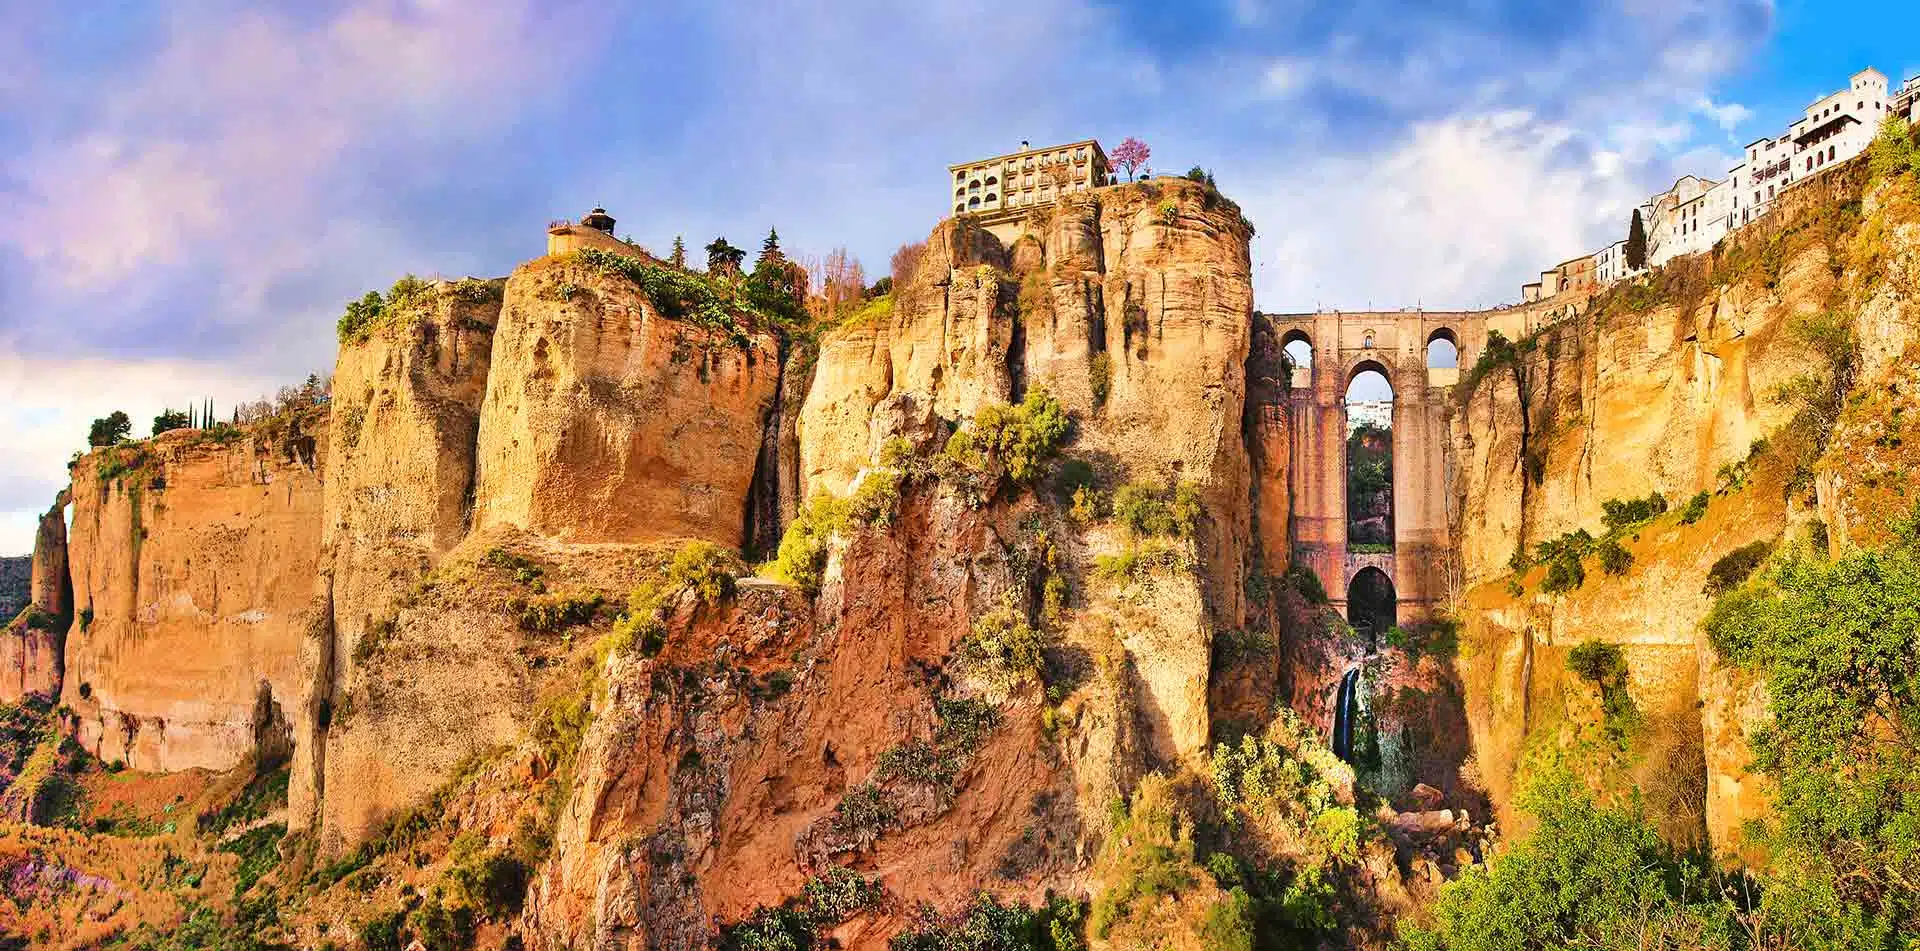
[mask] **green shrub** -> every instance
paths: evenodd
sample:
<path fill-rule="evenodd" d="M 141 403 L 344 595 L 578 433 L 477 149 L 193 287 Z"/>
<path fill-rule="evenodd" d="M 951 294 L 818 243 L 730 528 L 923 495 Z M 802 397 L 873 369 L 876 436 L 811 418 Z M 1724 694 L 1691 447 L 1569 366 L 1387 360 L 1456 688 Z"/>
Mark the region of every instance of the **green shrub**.
<path fill-rule="evenodd" d="M 830 539 L 835 533 L 845 530 L 851 517 L 849 504 L 822 491 L 802 507 L 784 533 L 775 559 L 762 569 L 770 576 L 799 588 L 810 595 L 817 594 L 823 581 Z"/>
<path fill-rule="evenodd" d="M 884 527 L 890 525 L 898 512 L 902 497 L 903 474 L 899 470 L 877 469 L 865 473 L 849 501 L 849 518 L 856 524 L 867 527 Z"/>
<path fill-rule="evenodd" d="M 487 851 L 480 849 L 475 837 L 464 842 L 457 838 L 453 851 L 454 862 L 448 872 L 448 879 L 464 902 L 484 917 L 497 921 L 507 921 L 520 912 L 531 876 L 532 870 L 522 858 L 501 850 Z M 472 834 L 465 834 L 461 838 L 466 839 Z"/>
<path fill-rule="evenodd" d="M 236 900 L 279 864 L 278 846 L 288 831 L 284 823 L 275 823 L 254 828 L 219 847 L 220 851 L 240 856 L 240 862 L 235 871 L 234 895 Z"/>
<path fill-rule="evenodd" d="M 1165 491 L 1142 483 L 1127 483 L 1114 494 L 1113 507 L 1114 515 L 1133 538 L 1170 537 L 1187 537 L 1191 534 L 1203 510 L 1197 486 L 1181 481 Z"/>
<path fill-rule="evenodd" d="M 1716 560 L 1709 570 L 1702 593 L 1714 597 L 1719 597 L 1744 582 L 1764 561 L 1772 549 L 1772 542 L 1761 540 L 1738 547 Z"/>
<path fill-rule="evenodd" d="M 1043 474 L 1045 465 L 1059 451 L 1072 427 L 1063 407 L 1044 386 L 1034 386 L 1017 406 L 993 404 L 981 407 L 967 426 L 950 437 L 942 454 L 946 462 L 983 478 L 990 487 L 1002 474 L 1016 484 L 1031 484 Z"/>
<path fill-rule="evenodd" d="M 710 606 L 721 604 L 733 594 L 737 560 L 731 552 L 713 543 L 704 541 L 689 541 L 680 548 L 667 568 L 663 583 L 666 590 L 675 592 L 690 589 L 697 592 L 702 602 Z"/>
<path fill-rule="evenodd" d="M 959 652 L 969 669 L 982 675 L 990 682 L 1007 689 L 1038 678 L 1043 666 L 1044 633 L 1034 627 L 1009 603 L 987 612 L 975 619 L 970 634 L 960 645 Z"/>
<path fill-rule="evenodd" d="M 997 896 L 983 891 L 968 907 L 950 916 L 941 916 L 930 906 L 922 905 L 908 929 L 890 939 L 888 951 L 1084 951 L 1080 934 L 1080 904 L 1053 896 L 1037 909 L 1015 903 L 1003 903 Z"/>
<path fill-rule="evenodd" d="M 831 827 L 840 834 L 850 836 L 878 836 L 893 824 L 898 814 L 898 808 L 879 787 L 870 783 L 858 786 L 846 793 L 835 806 Z"/>
<path fill-rule="evenodd" d="M 1656 491 L 1644 498 L 1623 500 L 1610 499 L 1603 501 L 1603 523 L 1609 532 L 1616 532 L 1626 527 L 1650 520 L 1667 511 L 1668 505 L 1664 495 Z"/>
<path fill-rule="evenodd" d="M 1628 669 L 1624 655 L 1618 645 L 1589 639 L 1570 650 L 1566 658 L 1567 669 L 1595 686 L 1600 692 L 1605 723 L 1617 740 L 1637 723 L 1637 714 L 1628 687 Z"/>
<path fill-rule="evenodd" d="M 1103 407 L 1111 393 L 1112 375 L 1112 357 L 1106 352 L 1102 351 L 1093 355 L 1088 363 L 1088 378 L 1094 407 Z"/>
<path fill-rule="evenodd" d="M 1283 578 L 1287 585 L 1310 603 L 1324 605 L 1329 603 L 1329 597 L 1321 580 L 1311 567 L 1300 561 L 1296 561 L 1289 566 Z"/>
<path fill-rule="evenodd" d="M 1417 951 L 1523 951 L 1552 948 L 1624 948 L 1641 947 L 1727 949 L 1738 947 L 1733 909 L 1721 899 L 1710 864 L 1674 851 L 1639 812 L 1596 806 L 1572 776 L 1555 772 L 1534 783 L 1521 799 L 1521 806 L 1538 818 L 1538 827 L 1526 838 L 1509 844 L 1487 868 L 1469 868 L 1441 891 L 1430 929 L 1408 921 L 1401 925 L 1406 946 Z"/>
<path fill-rule="evenodd" d="M 774 289 L 691 272 L 600 249 L 584 249 L 574 255 L 579 263 L 604 273 L 625 276 L 642 290 L 662 315 L 670 319 L 693 323 L 728 338 L 737 348 L 748 349 L 753 344 L 748 332 L 759 327 L 794 324 L 798 319 L 785 296 Z"/>
<path fill-rule="evenodd" d="M 499 547 L 489 548 L 478 562 L 480 566 L 506 573 L 520 584 L 539 590 L 542 584 L 545 569 L 526 557 Z"/>
<path fill-rule="evenodd" d="M 1624 574 L 1633 562 L 1633 555 L 1615 539 L 1609 538 L 1599 544 L 1599 556 L 1602 568 L 1606 574 L 1616 576 Z"/>
<path fill-rule="evenodd" d="M 1920 818 L 1920 751 L 1906 736 L 1920 715 L 1920 668 L 1914 661 L 1915 606 L 1920 604 L 1920 538 L 1911 522 L 1895 523 L 1896 540 L 1883 548 L 1854 552 L 1833 560 L 1790 550 L 1758 576 L 1724 593 L 1704 623 L 1710 642 L 1728 661 L 1753 671 L 1766 686 L 1769 727 L 1750 738 L 1754 766 L 1774 783 L 1771 824 L 1761 829 L 1761 841 L 1775 858 L 1761 879 L 1763 946 L 1827 949 L 1899 947 L 1903 936 L 1920 933 L 1920 896 L 1911 882 Z"/>
<path fill-rule="evenodd" d="M 1689 525 L 1697 523 L 1706 513 L 1712 496 L 1710 492 L 1702 491 L 1693 496 L 1681 510 L 1679 520 L 1681 525 Z"/>
<path fill-rule="evenodd" d="M 1116 554 L 1095 556 L 1094 573 L 1097 578 L 1116 584 L 1143 581 L 1156 571 L 1177 569 L 1184 563 L 1181 554 L 1163 542 L 1149 541 L 1132 544 Z"/>
<path fill-rule="evenodd" d="M 571 594 L 537 597 L 520 603 L 517 609 L 517 623 L 522 630 L 533 633 L 554 634 L 573 627 L 590 623 L 597 617 L 604 600 L 599 594 Z"/>

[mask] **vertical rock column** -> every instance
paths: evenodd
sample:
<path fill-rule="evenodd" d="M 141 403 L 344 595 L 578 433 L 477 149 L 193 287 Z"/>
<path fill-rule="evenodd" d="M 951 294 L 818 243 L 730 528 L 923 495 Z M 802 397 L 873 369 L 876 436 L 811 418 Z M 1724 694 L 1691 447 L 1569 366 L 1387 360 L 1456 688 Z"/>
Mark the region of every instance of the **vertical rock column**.
<path fill-rule="evenodd" d="M 469 281 L 439 287 L 431 298 L 414 303 L 362 339 L 343 342 L 334 375 L 329 478 L 325 487 L 322 540 L 326 573 L 319 582 L 322 609 L 303 655 L 311 733 L 298 737 L 289 806 L 295 825 L 310 823 L 317 814 L 351 810 L 357 797 L 370 794 L 351 765 L 384 755 L 372 737 L 343 737 L 332 722 L 356 677 L 350 659 L 370 628 L 391 618 L 397 604 L 419 578 L 466 534 L 480 406 L 492 358 L 493 333 L 500 309 L 500 283 Z"/>
<path fill-rule="evenodd" d="M 72 587 L 68 566 L 65 508 L 69 495 L 64 489 L 48 512 L 40 519 L 31 561 L 30 599 L 27 607 L 18 618 L 0 619 L 7 626 L 0 630 L 0 703 L 15 703 L 28 694 L 60 695 L 67 627 L 72 621 L 71 607 Z"/>

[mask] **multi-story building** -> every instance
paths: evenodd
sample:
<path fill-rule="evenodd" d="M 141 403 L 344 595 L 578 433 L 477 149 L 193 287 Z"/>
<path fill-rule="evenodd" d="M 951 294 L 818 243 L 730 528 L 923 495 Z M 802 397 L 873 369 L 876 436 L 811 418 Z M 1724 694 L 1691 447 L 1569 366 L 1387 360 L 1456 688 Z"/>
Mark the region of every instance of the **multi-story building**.
<path fill-rule="evenodd" d="M 1029 211 L 1047 205 L 1072 192 L 1098 187 L 1112 181 L 1107 158 L 1097 140 L 1092 139 L 1035 149 L 1023 141 L 1017 152 L 948 167 L 953 213 L 979 215 L 982 224 L 1005 240 L 1011 240 Z"/>
<path fill-rule="evenodd" d="M 1713 230 L 1708 198 L 1710 191 L 1723 183 L 1685 174 L 1668 190 L 1653 197 L 1650 202 L 1651 214 L 1644 222 L 1647 235 L 1647 261 L 1650 266 L 1660 266 L 1675 257 L 1701 250 L 1702 227 Z"/>
<path fill-rule="evenodd" d="M 1901 88 L 1889 98 L 1888 114 L 1905 116 L 1910 123 L 1920 122 L 1920 74 L 1907 79 Z"/>
<path fill-rule="evenodd" d="M 1743 160 L 1718 181 L 1687 175 L 1640 207 L 1647 238 L 1647 265 L 1657 267 L 1679 256 L 1707 251 L 1726 235 L 1761 217 L 1790 186 L 1867 150 L 1888 115 L 1907 115 L 1910 122 L 1920 118 L 1920 75 L 1909 79 L 1890 98 L 1886 76 L 1870 67 L 1851 76 L 1847 87 L 1817 98 L 1779 137 L 1762 137 L 1746 145 Z M 1564 264 L 1541 274 L 1541 282 L 1523 285 L 1523 301 L 1530 302 L 1580 287 L 1578 273 Z M 1590 256 L 1593 285 L 1606 286 L 1628 276 L 1622 240 Z"/>
<path fill-rule="evenodd" d="M 1592 255 L 1594 279 L 1598 287 L 1607 287 L 1623 279 L 1633 273 L 1627 264 L 1625 250 L 1626 242 L 1623 238 Z"/>

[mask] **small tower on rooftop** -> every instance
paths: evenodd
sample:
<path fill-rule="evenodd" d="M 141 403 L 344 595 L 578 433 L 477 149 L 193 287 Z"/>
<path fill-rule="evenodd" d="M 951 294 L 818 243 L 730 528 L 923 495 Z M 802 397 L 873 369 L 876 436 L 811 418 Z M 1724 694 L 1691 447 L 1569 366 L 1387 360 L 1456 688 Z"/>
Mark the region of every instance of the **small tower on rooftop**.
<path fill-rule="evenodd" d="M 617 220 L 601 207 L 595 207 L 581 219 L 581 225 L 594 229 L 609 235 L 613 233 Z"/>

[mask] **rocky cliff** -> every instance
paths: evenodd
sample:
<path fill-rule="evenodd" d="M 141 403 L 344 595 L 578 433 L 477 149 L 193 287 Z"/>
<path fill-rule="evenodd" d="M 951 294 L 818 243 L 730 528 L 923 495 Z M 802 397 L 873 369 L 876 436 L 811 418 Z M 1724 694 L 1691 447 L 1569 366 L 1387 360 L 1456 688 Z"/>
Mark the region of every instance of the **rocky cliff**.
<path fill-rule="evenodd" d="M 73 710 L 80 742 L 97 756 L 142 770 L 227 769 L 266 743 L 284 745 L 306 724 L 300 654 L 322 605 L 316 603 L 314 579 L 320 574 L 320 521 L 326 421 L 324 413 L 282 419 L 271 429 L 178 430 L 135 445 L 95 450 L 75 462 L 69 551 L 75 619 L 66 636 L 61 701 Z"/>
<path fill-rule="evenodd" d="M 1844 540 L 1859 530 L 1857 511 L 1888 511 L 1860 470 L 1847 439 L 1872 441 L 1844 425 L 1832 430 L 1843 393 L 1849 407 L 1899 389 L 1896 355 L 1911 344 L 1900 286 L 1912 272 L 1915 225 L 1863 194 L 1867 169 L 1856 162 L 1795 189 L 1772 214 L 1703 255 L 1676 260 L 1646 280 L 1601 295 L 1584 314 L 1534 333 L 1467 373 L 1453 425 L 1460 552 L 1472 590 L 1460 613 L 1471 649 L 1462 663 L 1478 765 L 1496 803 L 1507 804 L 1517 773 L 1551 749 L 1571 753 L 1596 784 L 1650 793 L 1675 837 L 1738 850 L 1740 827 L 1764 809 L 1765 793 L 1748 774 L 1747 737 L 1763 707 L 1760 687 L 1722 666 L 1699 627 L 1713 601 L 1707 582 L 1721 559 L 1742 546 L 1775 543 L 1796 530 Z M 1589 640 L 1619 645 L 1628 667 L 1631 703 L 1648 722 L 1623 755 L 1593 757 L 1601 719 L 1595 686 L 1568 673 L 1567 651 Z M 1629 562 L 1617 575 L 1591 559 L 1575 583 L 1539 546 L 1559 544 L 1582 530 L 1623 547 Z M 1644 498 L 1658 492 L 1665 514 L 1608 523 L 1604 505 Z M 1897 455 L 1878 422 L 1868 424 L 1882 451 Z M 1880 405 L 1849 416 L 1883 421 L 1891 411 Z M 1842 350 L 1861 341 L 1859 362 Z M 1872 500 L 1855 510 L 1846 497 Z"/>

